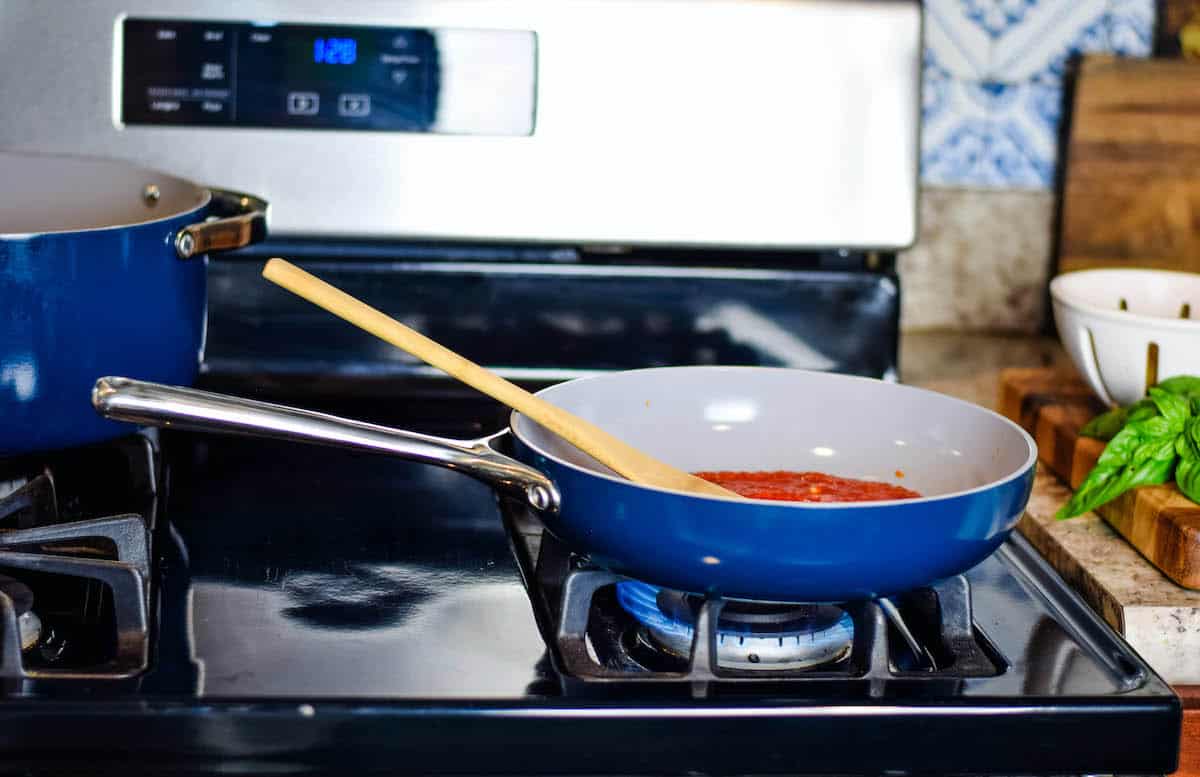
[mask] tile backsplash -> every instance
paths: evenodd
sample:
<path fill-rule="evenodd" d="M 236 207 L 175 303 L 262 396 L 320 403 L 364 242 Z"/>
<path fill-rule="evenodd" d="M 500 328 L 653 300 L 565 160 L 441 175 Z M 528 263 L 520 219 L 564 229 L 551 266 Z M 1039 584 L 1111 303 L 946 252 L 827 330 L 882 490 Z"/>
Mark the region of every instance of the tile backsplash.
<path fill-rule="evenodd" d="M 901 255 L 902 327 L 907 331 L 935 329 L 1027 333 L 1039 331 L 1045 318 L 1045 287 L 1052 267 L 1054 187 L 1060 157 L 1059 134 L 1065 100 L 1064 73 L 1073 56 L 1102 52 L 1148 57 L 1153 47 L 1156 0 L 924 0 L 925 28 L 921 153 L 921 230 L 916 246 Z"/>
<path fill-rule="evenodd" d="M 1069 59 L 1081 53 L 1108 52 L 1131 56 L 1148 56 L 1152 48 L 1155 0 L 926 0 L 921 176 L 925 185 L 961 187 L 1051 189 L 1057 163 L 1057 138 L 1064 97 L 1063 73 Z"/>

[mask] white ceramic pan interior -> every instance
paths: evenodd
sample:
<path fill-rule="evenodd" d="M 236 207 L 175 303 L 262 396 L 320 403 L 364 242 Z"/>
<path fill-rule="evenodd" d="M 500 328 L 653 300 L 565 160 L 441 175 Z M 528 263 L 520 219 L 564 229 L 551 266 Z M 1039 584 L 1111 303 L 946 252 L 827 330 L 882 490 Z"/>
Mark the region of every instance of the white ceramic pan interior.
<path fill-rule="evenodd" d="M 1036 445 L 1021 428 L 1004 417 L 973 404 L 933 392 L 869 379 L 789 369 L 722 367 L 683 367 L 631 371 L 564 383 L 542 392 L 542 397 L 601 426 L 627 442 L 684 470 L 811 471 L 898 484 L 929 497 L 974 490 L 1019 474 L 1036 458 Z M 576 467 L 616 477 L 600 463 L 524 418 L 517 419 L 517 432 L 539 451 Z"/>

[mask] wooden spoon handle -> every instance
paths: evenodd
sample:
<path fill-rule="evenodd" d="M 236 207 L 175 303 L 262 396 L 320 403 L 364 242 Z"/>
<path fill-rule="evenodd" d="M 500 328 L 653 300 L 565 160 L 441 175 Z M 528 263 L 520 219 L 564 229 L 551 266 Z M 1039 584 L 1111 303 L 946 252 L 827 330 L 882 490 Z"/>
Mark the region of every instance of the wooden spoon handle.
<path fill-rule="evenodd" d="M 591 423 L 545 401 L 292 264 L 278 258 L 271 258 L 262 271 L 265 278 L 424 361 L 483 393 L 520 412 L 633 482 L 694 493 L 739 498 L 735 493 L 664 463 L 623 442 Z"/>

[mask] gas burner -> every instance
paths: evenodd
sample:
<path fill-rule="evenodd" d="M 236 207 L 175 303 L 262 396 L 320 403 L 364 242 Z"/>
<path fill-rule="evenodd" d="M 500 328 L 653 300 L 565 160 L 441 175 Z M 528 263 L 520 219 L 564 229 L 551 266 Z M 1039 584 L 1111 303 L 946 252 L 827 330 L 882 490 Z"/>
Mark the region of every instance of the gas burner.
<path fill-rule="evenodd" d="M 12 602 L 18 625 L 21 649 L 25 651 L 30 649 L 36 645 L 41 635 L 41 620 L 32 610 L 34 599 L 33 592 L 27 585 L 11 577 L 0 575 L 0 593 L 8 597 Z"/>
<path fill-rule="evenodd" d="M 721 608 L 717 626 L 717 660 L 720 667 L 743 670 L 801 670 L 834 665 L 848 658 L 853 647 L 854 627 L 851 615 L 840 607 L 828 605 L 794 605 L 728 601 Z M 701 597 L 659 588 L 635 581 L 625 581 L 616 585 L 618 602 L 640 623 L 638 638 L 649 646 L 686 660 L 692 648 L 696 615 L 702 603 Z"/>

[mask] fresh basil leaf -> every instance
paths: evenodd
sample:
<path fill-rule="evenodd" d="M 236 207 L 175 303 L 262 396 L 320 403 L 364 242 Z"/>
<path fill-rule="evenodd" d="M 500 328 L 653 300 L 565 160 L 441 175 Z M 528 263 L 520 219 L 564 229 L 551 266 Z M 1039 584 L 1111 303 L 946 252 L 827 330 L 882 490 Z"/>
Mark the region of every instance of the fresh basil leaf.
<path fill-rule="evenodd" d="M 1128 462 L 1137 446 L 1144 437 L 1136 425 L 1127 425 L 1107 444 L 1099 457 L 1094 470 L 1116 469 Z"/>
<path fill-rule="evenodd" d="M 1124 487 L 1120 476 L 1124 469 L 1119 468 L 1104 468 L 1094 467 L 1066 504 L 1056 514 L 1056 519 L 1062 520 L 1074 517 L 1090 511 L 1118 495 Z"/>
<path fill-rule="evenodd" d="M 1186 397 L 1170 393 L 1160 388 L 1152 387 L 1149 391 L 1149 398 L 1158 409 L 1161 415 L 1176 432 L 1181 431 L 1184 423 L 1191 417 L 1191 401 Z"/>
<path fill-rule="evenodd" d="M 1172 449 L 1169 457 L 1149 454 L 1137 462 L 1116 470 L 1106 470 L 1094 469 L 1068 502 L 1055 516 L 1060 520 L 1067 519 L 1092 511 L 1116 498 L 1132 488 L 1149 485 L 1158 485 L 1168 482 L 1175 472 L 1177 459 Z M 1169 449 L 1173 447 L 1170 441 L 1156 443 Z"/>
<path fill-rule="evenodd" d="M 1107 441 L 1113 438 L 1125 424 L 1130 412 L 1130 408 L 1115 408 L 1092 419 L 1081 428 L 1079 434 L 1083 436 Z"/>
<path fill-rule="evenodd" d="M 1151 439 L 1141 442 L 1134 451 L 1130 464 L 1136 468 L 1151 460 L 1158 461 L 1174 461 L 1177 456 L 1175 449 L 1175 441 L 1178 435 Z"/>
<path fill-rule="evenodd" d="M 1179 433 L 1165 416 L 1156 417 L 1127 425 L 1106 446 L 1093 469 L 1070 500 L 1055 516 L 1059 519 L 1070 518 L 1095 509 L 1120 495 L 1131 488 L 1167 482 L 1172 477 L 1177 459 L 1176 443 Z"/>
<path fill-rule="evenodd" d="M 1177 467 L 1175 474 L 1175 481 L 1182 493 L 1194 502 L 1200 502 L 1200 458 L 1182 458 Z"/>
<path fill-rule="evenodd" d="M 1185 460 L 1195 460 L 1200 461 L 1200 417 L 1192 417 L 1186 422 L 1182 433 L 1178 435 L 1175 441 L 1175 448 L 1178 455 Z"/>
<path fill-rule="evenodd" d="M 1106 445 L 1097 462 L 1068 502 L 1058 512 L 1056 516 L 1059 520 L 1076 516 L 1091 510 L 1118 494 L 1123 487 L 1121 483 L 1121 474 L 1142 441 L 1142 437 L 1136 429 L 1127 425 Z"/>
<path fill-rule="evenodd" d="M 1161 458 L 1157 457 L 1149 458 L 1135 468 L 1131 468 L 1129 473 L 1125 478 L 1125 488 L 1120 493 L 1133 488 L 1150 485 L 1160 485 L 1171 480 L 1175 472 L 1178 459 L 1172 449 L 1170 458 Z M 1117 493 L 1113 498 L 1121 494 Z"/>
<path fill-rule="evenodd" d="M 1109 440 L 1095 466 L 1066 505 L 1056 514 L 1059 519 L 1069 518 L 1093 510 L 1132 488 L 1164 483 L 1174 477 L 1186 495 L 1198 502 L 1200 497 L 1200 376 L 1177 376 L 1149 389 L 1148 397 L 1129 407 L 1114 409 L 1094 419 L 1080 431 L 1082 435 Z"/>
<path fill-rule="evenodd" d="M 1200 397 L 1200 377 L 1187 375 L 1181 375 L 1172 377 L 1158 383 L 1157 387 L 1169 393 L 1192 398 Z"/>
<path fill-rule="evenodd" d="M 1183 460 L 1200 460 L 1200 451 L 1189 438 L 1187 434 L 1179 434 L 1175 440 L 1175 449 L 1178 456 Z"/>
<path fill-rule="evenodd" d="M 1084 425 L 1080 431 L 1080 435 L 1107 441 L 1112 439 L 1126 423 L 1143 420 L 1159 415 L 1159 409 L 1153 401 L 1147 398 L 1124 408 L 1115 408 L 1095 417 Z"/>
<path fill-rule="evenodd" d="M 1125 428 L 1133 430 L 1140 438 L 1147 439 L 1177 434 L 1182 430 L 1182 420 L 1178 420 L 1174 423 L 1167 418 L 1160 415 L 1140 421 L 1128 423 Z"/>
<path fill-rule="evenodd" d="M 1134 422 L 1144 420 L 1159 414 L 1159 410 L 1155 403 L 1150 399 L 1146 398 L 1139 401 L 1129 407 L 1129 411 L 1127 417 L 1127 422 Z"/>

